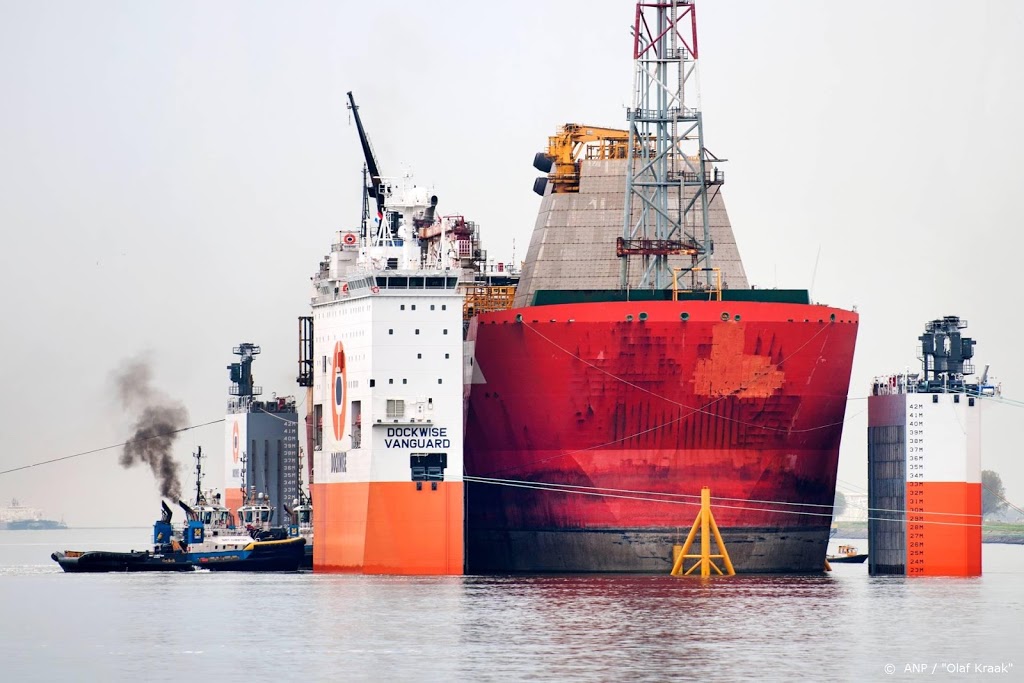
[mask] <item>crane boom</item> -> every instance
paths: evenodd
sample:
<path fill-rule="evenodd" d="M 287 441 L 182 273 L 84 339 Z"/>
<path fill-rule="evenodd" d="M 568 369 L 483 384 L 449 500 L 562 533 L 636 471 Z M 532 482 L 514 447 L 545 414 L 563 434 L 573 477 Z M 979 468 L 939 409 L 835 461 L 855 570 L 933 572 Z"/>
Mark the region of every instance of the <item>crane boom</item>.
<path fill-rule="evenodd" d="M 381 177 L 375 155 L 358 113 L 358 107 L 355 103 L 352 92 L 348 90 L 347 95 L 349 102 L 348 107 L 353 113 L 370 180 L 370 185 L 367 189 L 367 195 L 374 198 L 376 202 L 378 214 L 383 214 L 384 200 L 383 194 L 380 190 L 381 182 Z"/>
<path fill-rule="evenodd" d="M 534 167 L 541 171 L 549 174 L 545 182 L 535 183 L 535 190 L 541 195 L 547 182 L 552 183 L 552 193 L 579 192 L 579 161 L 585 148 L 591 143 L 598 143 L 593 150 L 588 150 L 588 158 L 603 159 L 626 159 L 630 131 L 568 123 L 558 129 L 556 135 L 550 136 L 547 152 L 538 153 L 535 158 Z"/>

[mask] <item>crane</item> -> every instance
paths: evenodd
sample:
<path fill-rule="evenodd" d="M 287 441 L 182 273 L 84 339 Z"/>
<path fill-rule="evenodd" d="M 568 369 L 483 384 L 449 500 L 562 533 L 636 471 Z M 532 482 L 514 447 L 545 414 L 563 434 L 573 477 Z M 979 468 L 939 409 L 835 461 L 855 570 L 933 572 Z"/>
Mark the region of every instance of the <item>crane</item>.
<path fill-rule="evenodd" d="M 535 154 L 534 168 L 549 175 L 535 180 L 534 191 L 543 196 L 549 180 L 552 185 L 552 192 L 557 193 L 579 192 L 580 164 L 581 153 L 586 149 L 587 159 L 626 159 L 629 140 L 629 131 L 569 123 L 560 127 L 554 136 L 549 136 L 548 151 Z"/>
<path fill-rule="evenodd" d="M 353 112 L 370 182 L 366 190 L 368 196 L 376 200 L 377 215 L 378 219 L 382 219 L 384 208 L 384 194 L 381 187 L 381 177 L 375 154 L 361 121 L 358 111 L 358 107 L 355 103 L 352 92 L 348 90 L 347 95 L 349 101 L 348 108 Z"/>

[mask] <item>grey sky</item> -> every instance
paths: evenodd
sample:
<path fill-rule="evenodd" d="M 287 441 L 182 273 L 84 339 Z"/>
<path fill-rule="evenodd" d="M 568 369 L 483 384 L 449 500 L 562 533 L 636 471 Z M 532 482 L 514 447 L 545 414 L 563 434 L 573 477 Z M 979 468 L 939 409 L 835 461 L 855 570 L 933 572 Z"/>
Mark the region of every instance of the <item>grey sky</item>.
<path fill-rule="evenodd" d="M 127 358 L 150 355 L 157 384 L 188 407 L 192 424 L 223 417 L 231 347 L 244 340 L 263 345 L 254 374 L 267 393 L 296 394 L 296 317 L 307 312 L 309 278 L 337 229 L 354 226 L 359 214 L 361 154 L 345 108 L 345 91 L 353 89 L 385 173 L 396 174 L 406 165 L 441 197 L 440 209 L 477 220 L 494 260 L 523 258 L 538 206 L 530 160 L 562 122 L 622 127 L 632 79 L 629 29 L 634 9 L 629 0 L 508 4 L 440 2 L 145 3 L 0 1 L 0 225 L 0 294 L 5 320 L 0 346 L 1 469 L 123 441 L 129 432 L 113 392 L 110 373 Z M 708 148 L 729 160 L 725 197 L 748 275 L 757 286 L 808 287 L 822 303 L 858 308 L 862 321 L 850 395 L 864 398 L 872 376 L 917 365 L 913 347 L 925 321 L 952 313 L 968 319 L 981 364 L 990 363 L 1009 397 L 1024 397 L 1024 369 L 1018 358 L 1019 160 L 1024 157 L 1024 43 L 1024 4 L 1013 2 L 900 2 L 861 7 L 820 2 L 706 2 L 699 4 L 702 104 Z M 15 496 L 75 524 L 146 524 L 157 511 L 156 486 L 149 471 L 122 471 L 113 451 L 0 477 L 0 501 Z M 986 417 L 985 467 L 1000 471 L 1012 500 L 1024 503 L 1024 474 L 1014 428 L 1021 409 L 995 406 Z M 840 463 L 841 488 L 852 493 L 865 484 L 866 402 L 853 400 Z M 219 459 L 224 435 L 220 424 L 187 434 L 178 444 L 183 467 L 196 443 Z"/>

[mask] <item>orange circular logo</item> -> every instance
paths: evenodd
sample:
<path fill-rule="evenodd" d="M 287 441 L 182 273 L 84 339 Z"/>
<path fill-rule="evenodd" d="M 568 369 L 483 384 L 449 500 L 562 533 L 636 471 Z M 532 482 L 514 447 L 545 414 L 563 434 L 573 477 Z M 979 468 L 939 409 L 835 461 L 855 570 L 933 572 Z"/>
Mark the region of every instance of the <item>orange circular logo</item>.
<path fill-rule="evenodd" d="M 233 461 L 237 463 L 239 460 L 239 428 L 238 423 L 236 420 L 233 425 L 232 434 L 232 453 Z"/>
<path fill-rule="evenodd" d="M 341 341 L 336 341 L 332 358 L 332 380 L 331 395 L 333 430 L 336 440 L 340 441 L 344 434 L 347 409 L 347 375 L 344 349 Z"/>

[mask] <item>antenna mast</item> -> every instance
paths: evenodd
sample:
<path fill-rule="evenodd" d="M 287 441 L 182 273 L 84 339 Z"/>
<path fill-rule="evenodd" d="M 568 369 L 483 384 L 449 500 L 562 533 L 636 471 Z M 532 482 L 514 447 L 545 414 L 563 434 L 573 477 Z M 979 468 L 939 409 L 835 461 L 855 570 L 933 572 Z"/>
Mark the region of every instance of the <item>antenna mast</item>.
<path fill-rule="evenodd" d="M 195 502 L 197 506 L 202 504 L 203 500 L 201 482 L 203 477 L 202 470 L 202 459 L 206 456 L 203 456 L 201 446 L 197 446 L 197 451 L 192 455 L 196 462 L 195 468 L 196 476 L 196 497 Z"/>
<path fill-rule="evenodd" d="M 242 343 L 238 346 L 233 348 L 233 354 L 240 357 L 239 362 L 227 366 L 232 384 L 229 388 L 229 395 L 239 397 L 239 404 L 247 408 L 251 403 L 254 397 L 262 394 L 262 387 L 255 385 L 252 373 L 252 365 L 255 355 L 261 354 L 261 348 L 257 345 L 250 343 Z"/>
<path fill-rule="evenodd" d="M 638 2 L 633 33 L 635 69 L 634 106 L 628 110 L 629 135 L 623 236 L 617 243 L 617 254 L 621 259 L 621 286 L 629 289 L 629 261 L 631 256 L 641 256 L 642 273 L 637 286 L 658 289 L 672 285 L 672 274 L 668 259 L 670 255 L 691 255 L 690 273 L 705 272 L 708 285 L 712 284 L 711 261 L 712 246 L 708 212 L 708 188 L 724 183 L 724 175 L 706 170 L 708 162 L 720 161 L 704 149 L 702 118 L 699 109 L 686 101 L 687 86 L 697 92 L 691 80 L 695 76 L 698 56 L 695 10 L 692 0 L 674 0 L 670 2 Z"/>
<path fill-rule="evenodd" d="M 247 480 L 247 453 L 243 450 L 240 458 L 241 468 L 241 482 L 240 486 L 243 503 L 248 503 L 248 494 L 246 486 Z"/>

